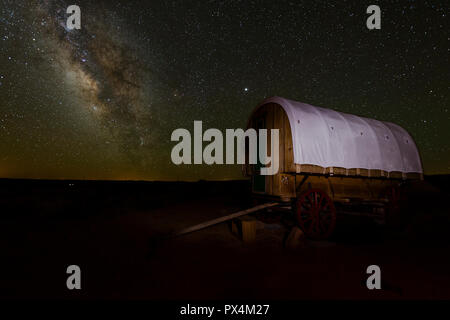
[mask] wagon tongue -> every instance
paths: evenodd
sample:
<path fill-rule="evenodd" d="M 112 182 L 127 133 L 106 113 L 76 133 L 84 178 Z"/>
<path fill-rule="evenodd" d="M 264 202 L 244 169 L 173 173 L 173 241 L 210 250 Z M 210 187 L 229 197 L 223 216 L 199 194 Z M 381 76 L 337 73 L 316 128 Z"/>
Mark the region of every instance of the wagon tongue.
<path fill-rule="evenodd" d="M 150 255 L 154 253 L 157 248 L 166 240 L 177 237 L 200 230 L 229 220 L 242 216 L 264 209 L 278 205 L 280 203 L 274 202 L 263 204 L 244 210 L 240 211 L 218 218 L 201 223 L 184 229 L 176 232 L 161 236 L 155 236 L 149 239 L 149 247 Z"/>

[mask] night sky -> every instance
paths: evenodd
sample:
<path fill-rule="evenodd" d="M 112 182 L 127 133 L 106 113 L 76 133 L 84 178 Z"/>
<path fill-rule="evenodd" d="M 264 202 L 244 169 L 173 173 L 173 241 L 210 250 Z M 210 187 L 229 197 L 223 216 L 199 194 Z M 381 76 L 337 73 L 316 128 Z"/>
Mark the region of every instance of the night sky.
<path fill-rule="evenodd" d="M 449 1 L 443 1 L 231 1 L 68 1 L 0 0 L 0 177 L 9 178 L 172 180 L 223 179 L 243 178 L 238 165 L 173 165 L 170 159 L 171 148 L 177 143 L 169 141 L 172 131 L 181 127 L 193 131 L 193 120 L 202 120 L 204 129 L 212 127 L 222 129 L 244 127 L 251 110 L 264 98 L 275 95 L 358 115 L 396 123 L 408 130 L 418 145 L 426 174 L 450 173 L 450 66 Z M 81 30 L 65 30 L 67 6 L 78 4 L 82 11 Z M 371 3 L 381 6 L 381 30 L 366 29 L 366 9 Z"/>

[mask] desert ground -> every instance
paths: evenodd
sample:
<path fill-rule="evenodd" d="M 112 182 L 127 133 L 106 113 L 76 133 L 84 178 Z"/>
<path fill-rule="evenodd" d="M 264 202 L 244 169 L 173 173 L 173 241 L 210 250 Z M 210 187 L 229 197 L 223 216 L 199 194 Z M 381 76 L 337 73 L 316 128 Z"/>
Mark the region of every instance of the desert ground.
<path fill-rule="evenodd" d="M 0 299 L 104 299 L 175 300 L 262 299 L 266 300 L 333 299 L 450 299 L 450 200 L 449 176 L 427 176 L 425 181 L 413 185 L 409 191 L 401 225 L 393 229 L 376 223 L 364 217 L 345 217 L 338 219 L 336 233 L 327 241 L 307 241 L 299 248 L 288 248 L 283 245 L 293 223 L 293 215 L 276 211 L 253 214 L 260 222 L 255 242 L 244 242 L 231 232 L 230 223 L 223 223 L 173 239 L 163 239 L 166 234 L 252 206 L 249 181 L 204 182 L 133 182 L 0 180 Z M 81 267 L 82 290 L 68 290 L 66 286 L 66 267 L 73 264 Z M 373 264 L 381 267 L 382 290 L 368 290 L 366 286 L 366 267 Z"/>

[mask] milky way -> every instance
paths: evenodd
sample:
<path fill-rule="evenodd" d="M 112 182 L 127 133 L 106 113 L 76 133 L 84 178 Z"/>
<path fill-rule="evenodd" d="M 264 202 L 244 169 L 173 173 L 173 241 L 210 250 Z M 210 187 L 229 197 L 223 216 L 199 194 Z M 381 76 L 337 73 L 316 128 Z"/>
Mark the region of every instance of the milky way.
<path fill-rule="evenodd" d="M 96 16 L 95 20 L 86 19 L 82 29 L 70 31 L 66 27 L 67 14 L 65 9 L 70 5 L 64 1 L 53 1 L 42 4 L 38 7 L 41 20 L 46 18 L 46 41 L 54 41 L 54 50 L 50 55 L 55 61 L 59 69 L 57 70 L 74 89 L 75 94 L 80 94 L 85 107 L 109 129 L 120 144 L 120 149 L 136 161 L 137 153 L 144 152 L 139 146 L 151 143 L 151 107 L 145 96 L 145 90 L 149 90 L 149 84 L 146 80 L 146 66 L 139 62 L 138 57 L 133 56 L 133 48 L 129 46 L 122 40 L 124 36 L 120 30 L 115 29 L 113 15 L 104 8 L 92 6 L 91 10 Z M 105 14 L 110 20 L 104 18 Z M 138 158 L 143 158 L 141 153 Z"/>
<path fill-rule="evenodd" d="M 106 179 L 234 179 L 242 177 L 239 166 L 196 165 L 176 166 L 170 161 L 171 132 L 180 127 L 192 130 L 193 120 L 202 120 L 205 126 L 222 129 L 243 127 L 252 109 L 264 98 L 275 95 L 358 115 L 396 123 L 408 130 L 417 143 L 426 173 L 450 173 L 450 92 L 448 2 L 412 1 L 382 2 L 382 30 L 368 31 L 366 26 L 368 4 L 360 1 L 213 1 L 152 1 L 86 0 L 74 1 L 0 0 L 0 177 Z M 82 11 L 81 30 L 67 30 L 67 6 L 78 4 Z"/>

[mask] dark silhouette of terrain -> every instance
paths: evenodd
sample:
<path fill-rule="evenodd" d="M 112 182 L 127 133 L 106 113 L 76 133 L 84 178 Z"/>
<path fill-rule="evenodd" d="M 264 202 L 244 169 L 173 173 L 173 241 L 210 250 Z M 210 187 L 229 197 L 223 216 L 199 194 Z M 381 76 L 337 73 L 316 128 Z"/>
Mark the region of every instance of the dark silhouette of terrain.
<path fill-rule="evenodd" d="M 339 220 L 335 234 L 331 240 L 319 242 L 308 241 L 304 247 L 296 250 L 283 247 L 283 240 L 294 222 L 292 214 L 275 212 L 254 214 L 266 225 L 259 232 L 254 243 L 244 243 L 231 233 L 228 222 L 174 239 L 162 242 L 155 248 L 150 248 L 149 239 L 252 206 L 249 181 L 197 182 L 148 182 L 0 180 L 0 297 L 4 299 L 37 298 L 78 299 L 150 299 L 154 300 L 193 299 L 444 299 L 450 299 L 450 206 L 448 202 L 450 190 L 450 176 L 427 176 L 425 181 L 410 183 L 407 188 L 407 196 L 402 213 L 402 224 L 394 229 L 383 226 L 361 217 L 346 217 Z M 73 264 L 79 265 L 82 272 L 82 290 L 69 292 L 66 287 L 66 267 Z M 382 272 L 382 290 L 367 290 L 365 283 L 367 278 L 366 269 L 371 264 L 379 265 Z"/>

